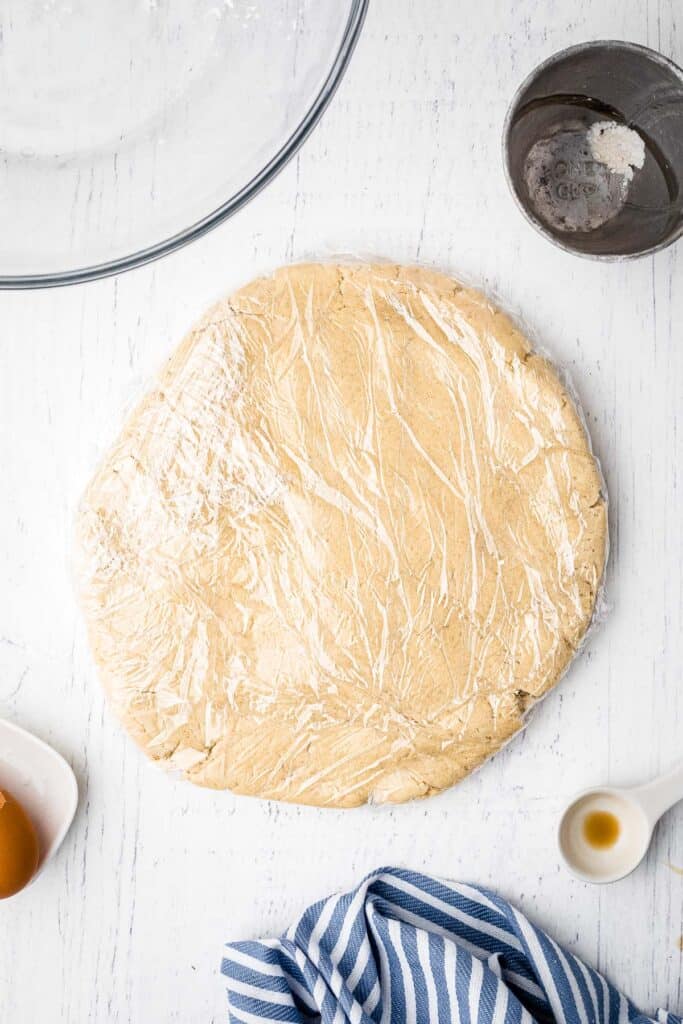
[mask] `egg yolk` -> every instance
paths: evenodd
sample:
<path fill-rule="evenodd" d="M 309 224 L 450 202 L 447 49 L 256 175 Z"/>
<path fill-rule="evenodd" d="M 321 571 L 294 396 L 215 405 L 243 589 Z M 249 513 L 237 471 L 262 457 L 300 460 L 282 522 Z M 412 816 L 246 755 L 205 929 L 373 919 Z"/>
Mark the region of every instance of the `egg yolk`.
<path fill-rule="evenodd" d="M 21 805 L 6 791 L 0 789 L 0 899 L 12 896 L 26 886 L 36 872 L 39 858 L 39 849 L 36 833 L 32 823 Z"/>

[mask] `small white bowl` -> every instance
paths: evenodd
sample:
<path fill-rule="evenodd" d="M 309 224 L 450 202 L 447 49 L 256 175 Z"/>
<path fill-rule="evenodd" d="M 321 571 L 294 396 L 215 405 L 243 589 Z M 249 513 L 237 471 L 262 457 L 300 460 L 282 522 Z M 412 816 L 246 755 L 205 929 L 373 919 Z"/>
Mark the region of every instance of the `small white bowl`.
<path fill-rule="evenodd" d="M 10 722 L 0 719 L 0 789 L 7 789 L 24 807 L 35 827 L 39 843 L 40 853 L 39 866 L 33 881 L 58 850 L 73 820 L 78 802 L 78 790 L 75 775 L 65 759 L 46 743 Z"/>

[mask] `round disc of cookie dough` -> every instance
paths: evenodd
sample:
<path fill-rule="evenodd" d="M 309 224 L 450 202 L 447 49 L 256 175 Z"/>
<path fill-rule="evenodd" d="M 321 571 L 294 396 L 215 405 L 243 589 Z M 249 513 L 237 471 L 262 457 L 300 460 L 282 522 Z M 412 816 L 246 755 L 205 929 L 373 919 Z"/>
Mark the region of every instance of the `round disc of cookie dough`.
<path fill-rule="evenodd" d="M 562 675 L 591 621 L 606 554 L 606 512 L 598 470 L 576 408 L 551 367 L 488 299 L 439 273 L 389 265 L 299 265 L 255 281 L 209 311 L 174 353 L 153 390 L 138 405 L 86 491 L 79 516 L 79 577 L 91 646 L 107 693 L 123 725 L 150 758 L 181 771 L 197 784 L 282 800 L 338 806 L 421 797 L 443 790 L 477 767 L 521 726 L 526 709 Z"/>

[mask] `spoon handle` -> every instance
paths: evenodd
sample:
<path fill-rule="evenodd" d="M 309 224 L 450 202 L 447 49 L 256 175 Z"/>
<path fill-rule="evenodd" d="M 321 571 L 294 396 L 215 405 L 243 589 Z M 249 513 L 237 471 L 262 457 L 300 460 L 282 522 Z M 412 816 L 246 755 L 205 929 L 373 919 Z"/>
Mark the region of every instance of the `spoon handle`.
<path fill-rule="evenodd" d="M 683 761 L 677 764 L 674 768 L 645 784 L 636 788 L 634 792 L 653 826 L 665 812 L 676 803 L 683 799 Z"/>

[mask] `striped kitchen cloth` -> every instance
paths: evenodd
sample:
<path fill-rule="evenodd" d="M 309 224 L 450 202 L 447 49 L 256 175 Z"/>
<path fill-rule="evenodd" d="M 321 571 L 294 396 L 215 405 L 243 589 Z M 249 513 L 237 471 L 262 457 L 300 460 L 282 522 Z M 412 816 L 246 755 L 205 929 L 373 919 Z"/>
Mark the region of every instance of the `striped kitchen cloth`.
<path fill-rule="evenodd" d="M 599 974 L 565 950 L 495 893 L 469 885 L 445 882 L 407 870 L 384 868 L 370 874 L 356 890 L 317 902 L 280 939 L 231 943 L 226 946 L 221 970 L 227 980 L 230 1021 L 257 1024 L 265 1021 L 337 1024 L 393 1024 L 433 1022 L 463 1024 L 530 1024 L 534 1021 L 575 1024 L 648 1024 L 651 1020 Z M 660 1010 L 655 1018 L 658 1024 L 683 1024 L 680 1016 Z"/>

